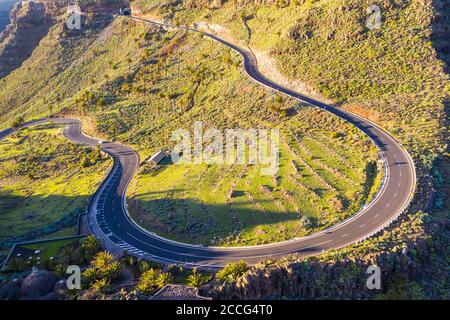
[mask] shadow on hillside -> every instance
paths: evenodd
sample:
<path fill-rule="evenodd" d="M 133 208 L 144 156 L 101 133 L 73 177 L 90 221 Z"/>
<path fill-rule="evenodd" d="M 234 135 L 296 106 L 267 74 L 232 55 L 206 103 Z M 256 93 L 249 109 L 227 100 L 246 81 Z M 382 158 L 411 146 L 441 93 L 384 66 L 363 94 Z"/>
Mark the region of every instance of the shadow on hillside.
<path fill-rule="evenodd" d="M 232 206 L 225 204 L 208 204 L 192 199 L 173 199 L 165 198 L 148 201 L 137 199 L 128 200 L 132 215 L 137 222 L 144 218 L 147 226 L 152 225 L 156 233 L 176 235 L 193 243 L 199 242 L 203 240 L 216 238 L 223 239 L 229 236 L 233 238 L 241 232 L 260 226 L 264 229 L 269 228 L 280 236 L 278 241 L 282 239 L 284 233 L 286 238 L 290 238 L 282 223 L 291 221 L 298 224 L 300 232 L 300 220 L 301 214 L 292 211 L 258 210 L 257 207 L 266 203 L 274 203 L 271 199 L 266 200 L 246 199 L 243 191 L 234 191 L 231 197 Z M 266 231 L 260 230 L 258 237 L 262 239 L 267 238 Z M 314 219 L 309 219 L 314 226 L 318 222 Z M 202 243 L 207 246 L 212 243 Z"/>
<path fill-rule="evenodd" d="M 45 237 L 66 228 L 77 225 L 78 219 L 78 215 L 84 212 L 84 208 L 90 196 L 71 197 L 60 195 L 44 195 L 20 196 L 15 194 L 11 191 L 0 189 L 0 250 L 7 249 L 15 242 L 27 241 Z M 82 202 L 82 206 L 78 205 Z"/>
<path fill-rule="evenodd" d="M 273 200 L 251 200 L 242 198 L 246 195 L 239 193 L 232 194 L 233 210 L 226 204 L 205 204 L 196 200 L 186 199 L 170 199 L 166 198 L 149 201 L 136 200 L 130 199 L 129 203 L 133 216 L 150 215 L 136 208 L 150 208 L 158 210 L 155 226 L 152 231 L 177 235 L 187 239 L 194 243 L 201 239 L 209 239 L 215 236 L 222 238 L 235 235 L 256 226 L 272 226 L 277 233 L 282 234 L 286 232 L 280 223 L 292 221 L 300 221 L 301 216 L 298 212 L 275 211 L 263 211 L 251 208 L 266 203 L 273 202 Z M 62 229 L 76 225 L 79 214 L 83 212 L 90 196 L 70 197 L 59 195 L 43 195 L 21 196 L 15 195 L 10 191 L 0 190 L 0 249 L 7 249 L 15 242 L 32 240 L 45 237 Z M 82 207 L 75 205 L 75 200 L 79 205 L 81 199 Z M 192 210 L 198 210 L 200 214 L 194 214 Z M 264 239 L 264 231 L 259 235 Z M 317 221 L 310 219 L 313 224 Z M 117 226 L 112 226 L 112 231 Z M 182 190 L 174 190 L 175 193 Z"/>
<path fill-rule="evenodd" d="M 450 74 L 450 2 L 443 0 L 435 0 L 433 5 L 435 10 L 437 14 L 435 19 L 432 25 L 432 32 L 431 39 L 433 46 L 437 52 L 439 58 L 446 63 L 445 72 Z"/>

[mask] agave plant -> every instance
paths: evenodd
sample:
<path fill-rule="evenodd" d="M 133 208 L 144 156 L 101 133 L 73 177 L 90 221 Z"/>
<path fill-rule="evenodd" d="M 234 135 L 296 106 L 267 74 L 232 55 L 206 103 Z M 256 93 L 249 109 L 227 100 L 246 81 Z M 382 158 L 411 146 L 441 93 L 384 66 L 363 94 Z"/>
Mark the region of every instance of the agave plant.
<path fill-rule="evenodd" d="M 172 279 L 172 275 L 169 273 L 160 273 L 156 281 L 157 286 L 160 288 L 161 288 L 168 284 Z"/>
<path fill-rule="evenodd" d="M 96 268 L 92 267 L 90 267 L 83 272 L 83 276 L 86 281 L 86 282 L 91 283 L 93 282 L 99 277 L 99 273 Z"/>
<path fill-rule="evenodd" d="M 92 266 L 96 267 L 97 269 L 102 270 L 106 268 L 113 262 L 114 258 L 114 256 L 109 252 L 105 251 L 101 251 L 95 255 L 94 260 L 91 262 Z"/>
<path fill-rule="evenodd" d="M 97 280 L 91 285 L 91 289 L 97 292 L 102 292 L 106 289 L 109 284 L 109 280 L 105 278 L 104 278 Z"/>
<path fill-rule="evenodd" d="M 118 262 L 113 262 L 111 263 L 101 270 L 104 277 L 110 279 L 110 280 L 115 279 L 119 276 L 120 272 L 120 263 Z"/>
<path fill-rule="evenodd" d="M 188 276 L 187 281 L 187 285 L 193 287 L 199 287 L 202 283 L 202 277 L 201 273 L 197 272 L 197 270 L 195 267 L 192 271 L 192 274 Z"/>
<path fill-rule="evenodd" d="M 141 276 L 138 284 L 136 288 L 138 291 L 145 295 L 151 294 L 155 289 L 157 286 L 158 272 L 154 269 L 150 269 L 146 271 L 141 275 Z"/>

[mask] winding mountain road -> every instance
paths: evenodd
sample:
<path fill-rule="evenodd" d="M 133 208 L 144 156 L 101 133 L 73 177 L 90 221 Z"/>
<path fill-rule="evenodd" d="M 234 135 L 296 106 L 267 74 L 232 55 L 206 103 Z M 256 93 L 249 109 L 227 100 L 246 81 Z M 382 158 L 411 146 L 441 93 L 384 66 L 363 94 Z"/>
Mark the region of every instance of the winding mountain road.
<path fill-rule="evenodd" d="M 252 53 L 212 34 L 185 27 L 176 27 L 195 32 L 201 32 L 206 36 L 238 52 L 244 58 L 244 68 L 247 74 L 258 83 L 303 102 L 330 112 L 353 124 L 373 140 L 380 150 L 380 154 L 384 164 L 384 178 L 382 186 L 376 197 L 363 209 L 346 221 L 310 236 L 266 245 L 232 248 L 205 247 L 179 243 L 162 238 L 141 228 L 129 216 L 126 203 L 127 188 L 139 164 L 138 154 L 129 147 L 113 142 L 103 143 L 100 148 L 114 158 L 114 167 L 90 201 L 88 219 L 91 230 L 98 238 L 102 239 L 106 248 L 114 252 L 125 250 L 134 255 L 165 263 L 180 263 L 188 266 L 221 267 L 226 263 L 243 259 L 252 264 L 266 259 L 275 258 L 294 253 L 304 256 L 316 255 L 328 250 L 341 248 L 368 238 L 394 221 L 407 207 L 414 193 L 416 178 L 414 165 L 409 155 L 397 141 L 382 129 L 370 121 L 350 112 L 314 99 L 279 85 L 263 76 L 258 70 L 256 59 Z M 83 145 L 96 145 L 98 141 L 81 133 L 81 122 L 77 119 L 55 118 L 51 121 L 67 124 L 64 134 L 67 138 Z M 166 27 L 174 28 L 175 26 L 135 17 L 133 19 Z M 0 140 L 12 133 L 11 128 L 0 133 Z M 26 126 L 42 123 L 50 120 L 41 120 L 26 124 Z"/>

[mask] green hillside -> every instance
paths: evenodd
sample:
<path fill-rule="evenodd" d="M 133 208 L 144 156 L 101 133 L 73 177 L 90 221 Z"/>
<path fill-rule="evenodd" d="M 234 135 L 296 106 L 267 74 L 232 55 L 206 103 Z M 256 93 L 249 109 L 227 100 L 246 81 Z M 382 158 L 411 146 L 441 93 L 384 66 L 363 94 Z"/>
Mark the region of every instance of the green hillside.
<path fill-rule="evenodd" d="M 97 130 L 102 134 L 113 136 L 134 147 L 143 160 L 161 148 L 170 149 L 175 143 L 171 138 L 172 132 L 180 128 L 191 130 L 195 121 L 204 121 L 206 127 L 222 130 L 229 128 L 279 128 L 282 134 L 280 171 L 273 177 L 261 177 L 258 167 L 248 166 L 171 166 L 154 173 L 143 166 L 131 189 L 131 213 L 143 226 L 167 237 L 194 243 L 237 245 L 262 243 L 284 240 L 328 227 L 351 216 L 376 193 L 381 177 L 377 163 L 377 150 L 358 130 L 333 116 L 311 108 L 298 106 L 292 101 L 279 97 L 250 81 L 240 67 L 240 58 L 224 47 L 216 45 L 196 34 L 163 30 L 123 18 L 119 18 L 100 26 L 88 25 L 82 34 L 67 32 L 61 24 L 55 25 L 24 65 L 3 79 L 6 88 L 0 94 L 0 103 L 7 112 L 2 117 L 6 120 L 20 112 L 28 119 L 46 116 L 51 113 L 74 114 L 93 119 Z M 180 187 L 190 192 L 172 192 Z M 21 106 L 17 108 L 8 108 L 13 105 Z"/>
<path fill-rule="evenodd" d="M 30 120 L 53 115 L 75 115 L 82 118 L 90 133 L 129 145 L 139 153 L 142 162 L 128 190 L 129 211 L 133 219 L 146 229 L 174 240 L 206 245 L 233 246 L 261 244 L 307 235 L 335 224 L 351 216 L 371 200 L 380 186 L 381 174 L 378 151 L 372 143 L 353 126 L 330 114 L 278 95 L 251 81 L 243 71 L 241 57 L 200 34 L 174 29 L 166 29 L 95 10 L 110 1 L 83 2 L 87 11 L 81 32 L 64 28 L 64 15 L 54 17 L 54 24 L 26 61 L 18 68 L 0 80 L 0 130 L 9 127 L 18 115 Z M 450 8 L 445 1 L 378 0 L 382 18 L 380 29 L 367 28 L 369 0 L 234 0 L 134 0 L 132 5 L 141 9 L 144 16 L 178 25 L 188 25 L 217 34 L 254 52 L 262 73 L 275 81 L 357 113 L 377 123 L 398 139 L 414 159 L 418 177 L 416 193 L 409 210 L 382 232 L 360 243 L 310 259 L 288 257 L 280 262 L 268 261 L 214 288 L 215 297 L 277 298 L 296 298 L 303 294 L 309 298 L 443 298 L 448 297 L 448 208 L 449 155 L 448 150 L 448 114 L 450 102 L 448 27 Z M 154 168 L 144 161 L 161 149 L 170 150 L 176 143 L 170 137 L 180 127 L 192 133 L 194 121 L 202 121 L 206 129 L 217 128 L 221 133 L 230 128 L 280 129 L 280 170 L 271 176 L 261 176 L 259 165 L 174 165 L 167 160 Z M 355 286 L 346 286 L 348 279 L 364 279 L 366 266 L 378 263 L 385 271 L 383 293 L 355 293 Z M 25 185 L 4 183 L 4 203 L 14 202 Z M 102 173 L 109 160 L 84 169 L 71 179 L 85 180 L 93 168 L 93 176 Z M 19 221 L 28 231 L 43 225 L 26 218 Z M 92 193 L 92 186 L 76 191 L 83 197 Z M 92 152 L 72 146 L 78 155 Z M 303 278 L 304 286 L 292 286 Z M 39 213 L 48 218 L 48 209 Z M 52 191 L 52 185 L 41 183 Z M 5 228 L 5 237 L 12 237 Z"/>
<path fill-rule="evenodd" d="M 62 126 L 48 124 L 36 126 L 21 130 L 19 137 L 15 134 L 0 142 L 0 248 L 1 252 L 9 248 L 14 242 L 25 241 L 52 236 L 76 235 L 76 226 L 79 214 L 84 212 L 88 199 L 96 189 L 111 164 L 109 158 L 98 159 L 95 150 L 73 144 L 62 136 Z"/>
<path fill-rule="evenodd" d="M 382 24 L 380 29 L 371 30 L 366 27 L 366 21 L 369 16 L 366 10 L 374 1 L 340 0 L 252 1 L 165 1 L 137 0 L 132 3 L 143 11 L 180 24 L 207 23 L 211 30 L 230 37 L 259 52 L 265 53 L 275 59 L 277 67 L 286 77 L 299 80 L 318 94 L 380 123 L 403 141 L 414 154 L 430 165 L 436 155 L 444 151 L 445 111 L 450 95 L 450 84 L 448 75 L 443 70 L 444 64 L 438 57 L 432 37 L 446 20 L 439 20 L 449 9 L 442 4 L 432 2 L 383 0 L 375 3 L 381 8 Z"/>

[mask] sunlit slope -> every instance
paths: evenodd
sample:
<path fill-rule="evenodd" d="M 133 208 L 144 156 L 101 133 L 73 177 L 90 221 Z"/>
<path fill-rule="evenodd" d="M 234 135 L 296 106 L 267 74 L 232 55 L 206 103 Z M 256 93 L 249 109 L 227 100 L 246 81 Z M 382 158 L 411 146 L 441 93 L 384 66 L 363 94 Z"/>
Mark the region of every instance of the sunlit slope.
<path fill-rule="evenodd" d="M 8 249 L 15 242 L 58 235 L 75 235 L 78 215 L 84 212 L 88 200 L 99 184 L 107 171 L 111 161 L 105 157 L 99 159 L 99 154 L 90 148 L 82 147 L 68 141 L 62 134 L 62 126 L 48 124 L 37 126 L 21 130 L 20 137 L 15 134 L 0 142 L 0 250 Z"/>

